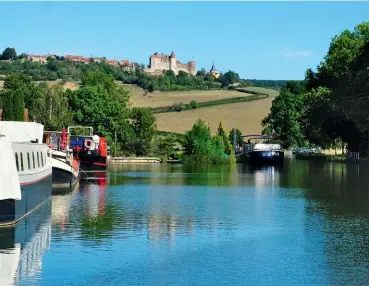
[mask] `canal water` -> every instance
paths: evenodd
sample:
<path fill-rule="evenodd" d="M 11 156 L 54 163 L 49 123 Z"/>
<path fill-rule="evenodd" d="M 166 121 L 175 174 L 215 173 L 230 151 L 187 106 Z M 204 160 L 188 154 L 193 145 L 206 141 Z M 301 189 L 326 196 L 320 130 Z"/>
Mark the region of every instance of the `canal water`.
<path fill-rule="evenodd" d="M 0 285 L 14 284 L 19 285 L 368 285 L 369 267 L 369 165 L 296 161 L 291 160 L 282 168 L 269 167 L 253 168 L 247 165 L 202 167 L 185 167 L 181 165 L 134 165 L 112 166 L 106 178 L 81 181 L 74 191 L 57 195 L 13 229 L 0 230 Z"/>

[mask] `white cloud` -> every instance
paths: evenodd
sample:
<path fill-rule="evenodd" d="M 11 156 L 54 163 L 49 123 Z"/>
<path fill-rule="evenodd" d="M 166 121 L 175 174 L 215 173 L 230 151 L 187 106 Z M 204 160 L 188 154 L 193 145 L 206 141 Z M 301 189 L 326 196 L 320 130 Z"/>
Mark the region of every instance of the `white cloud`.
<path fill-rule="evenodd" d="M 313 51 L 309 50 L 296 50 L 288 48 L 284 48 L 286 49 L 282 49 L 281 51 L 284 57 L 293 57 L 297 58 L 310 57 L 314 55 L 315 54 Z"/>

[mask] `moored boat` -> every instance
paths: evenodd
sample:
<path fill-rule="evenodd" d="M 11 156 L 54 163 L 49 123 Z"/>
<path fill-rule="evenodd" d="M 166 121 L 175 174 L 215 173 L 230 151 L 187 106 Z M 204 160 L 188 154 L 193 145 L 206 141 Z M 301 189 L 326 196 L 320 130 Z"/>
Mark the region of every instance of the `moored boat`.
<path fill-rule="evenodd" d="M 63 132 L 53 131 L 44 131 L 44 141 L 49 147 L 49 151 L 48 153 L 51 159 L 52 165 L 52 178 L 53 188 L 73 188 L 76 184 L 78 180 L 79 176 L 79 163 L 77 159 L 73 155 L 73 150 L 69 149 L 70 136 L 63 127 Z"/>
<path fill-rule="evenodd" d="M 32 278 L 42 271 L 44 253 L 50 248 L 51 234 L 51 211 L 52 201 L 48 199 L 45 203 L 19 223 L 16 225 L 0 228 L 0 285 L 19 285 L 23 279 Z"/>
<path fill-rule="evenodd" d="M 284 161 L 284 151 L 280 144 L 273 142 L 274 138 L 269 136 L 261 135 L 244 135 L 243 138 L 248 138 L 248 141 L 242 145 L 242 148 L 238 154 L 236 154 L 239 162 L 249 162 L 253 164 L 281 165 Z"/>
<path fill-rule="evenodd" d="M 52 190 L 52 172 L 51 159 L 47 156 L 48 150 L 48 146 L 42 143 L 43 125 L 32 122 L 22 122 L 0 121 L 0 225 L 4 225 L 15 224 L 49 198 L 50 198 Z"/>
<path fill-rule="evenodd" d="M 73 151 L 74 156 L 79 159 L 80 165 L 80 169 L 83 174 L 87 173 L 106 172 L 108 168 L 108 151 L 107 142 L 105 137 L 101 137 L 97 135 L 93 135 L 93 128 L 91 127 L 71 126 L 67 129 L 69 134 L 71 129 L 89 129 L 89 135 L 70 135 L 70 144 Z"/>

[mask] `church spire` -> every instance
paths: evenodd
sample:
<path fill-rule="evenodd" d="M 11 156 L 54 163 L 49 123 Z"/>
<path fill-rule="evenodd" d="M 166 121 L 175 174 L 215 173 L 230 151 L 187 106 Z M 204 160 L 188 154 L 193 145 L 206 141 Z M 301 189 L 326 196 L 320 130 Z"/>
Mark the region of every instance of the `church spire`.
<path fill-rule="evenodd" d="M 211 71 L 215 71 L 215 69 L 214 60 L 212 66 Z"/>

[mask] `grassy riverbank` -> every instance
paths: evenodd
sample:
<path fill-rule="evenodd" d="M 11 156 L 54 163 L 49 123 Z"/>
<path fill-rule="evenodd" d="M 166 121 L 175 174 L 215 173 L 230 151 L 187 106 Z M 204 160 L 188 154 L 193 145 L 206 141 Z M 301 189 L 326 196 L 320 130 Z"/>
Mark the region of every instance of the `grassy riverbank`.
<path fill-rule="evenodd" d="M 296 154 L 295 157 L 296 159 L 303 160 L 326 161 L 335 162 L 344 162 L 348 161 L 347 157 L 344 155 L 330 155 L 318 153 L 319 154 Z"/>

